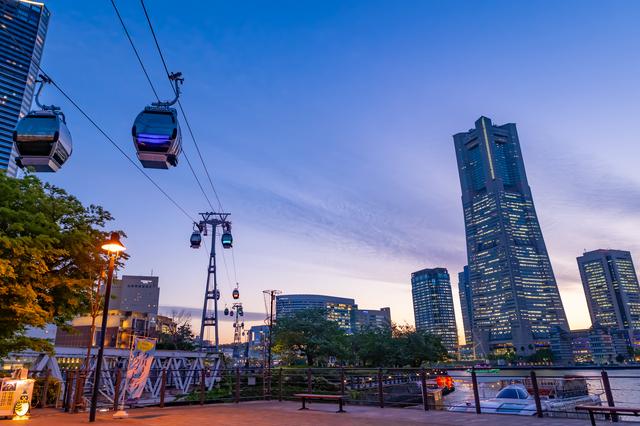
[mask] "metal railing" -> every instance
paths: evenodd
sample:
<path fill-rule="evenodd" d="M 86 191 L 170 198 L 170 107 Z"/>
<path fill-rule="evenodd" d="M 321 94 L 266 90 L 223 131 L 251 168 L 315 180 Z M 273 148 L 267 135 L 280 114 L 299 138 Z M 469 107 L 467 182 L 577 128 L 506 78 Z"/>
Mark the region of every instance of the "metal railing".
<path fill-rule="evenodd" d="M 498 372 L 484 372 L 459 368 L 449 368 L 445 370 L 406 368 L 363 368 L 351 367 L 321 368 L 235 368 L 222 368 L 215 373 L 213 369 L 152 369 L 141 399 L 130 400 L 123 394 L 126 383 L 125 371 L 118 369 L 104 370 L 100 386 L 99 408 L 116 409 L 119 402 L 126 407 L 158 406 L 221 403 L 239 403 L 252 400 L 270 400 L 279 401 L 294 400 L 297 393 L 314 393 L 344 395 L 348 404 L 387 407 L 414 407 L 426 410 L 443 410 L 482 413 L 491 413 L 583 418 L 584 414 L 574 412 L 575 405 L 591 404 L 640 406 L 640 369 L 602 371 L 574 369 L 556 370 L 517 370 L 505 369 Z M 53 379 L 47 371 L 31 372 L 32 376 L 37 379 L 34 391 L 33 407 L 57 407 L 69 412 L 77 412 L 86 408 L 94 375 L 92 370 L 70 369 L 62 371 L 62 380 Z M 499 408 L 490 403 L 502 389 L 510 385 L 526 390 L 530 397 L 523 400 L 505 401 Z"/>

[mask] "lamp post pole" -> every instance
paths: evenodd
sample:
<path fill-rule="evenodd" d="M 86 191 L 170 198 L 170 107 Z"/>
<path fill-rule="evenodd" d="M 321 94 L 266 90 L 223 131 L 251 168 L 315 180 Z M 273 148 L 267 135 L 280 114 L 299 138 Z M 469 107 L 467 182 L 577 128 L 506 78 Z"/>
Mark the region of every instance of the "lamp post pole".
<path fill-rule="evenodd" d="M 99 348 L 95 371 L 92 397 L 91 401 L 89 422 L 94 422 L 96 417 L 97 404 L 103 359 L 104 345 L 106 335 L 108 314 L 112 283 L 115 266 L 115 260 L 118 253 L 126 248 L 119 242 L 119 237 L 117 233 L 112 233 L 110 240 L 101 247 L 109 252 L 109 261 L 107 281 L 105 289 L 100 337 Z"/>

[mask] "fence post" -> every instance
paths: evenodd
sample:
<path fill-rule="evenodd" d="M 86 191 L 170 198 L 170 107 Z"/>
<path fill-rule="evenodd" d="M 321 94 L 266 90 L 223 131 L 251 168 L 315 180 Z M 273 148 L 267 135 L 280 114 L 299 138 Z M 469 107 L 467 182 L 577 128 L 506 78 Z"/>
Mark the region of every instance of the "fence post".
<path fill-rule="evenodd" d="M 165 404 L 165 395 L 166 387 L 167 373 L 167 369 L 163 368 L 162 371 L 161 379 L 160 398 L 159 406 L 160 408 L 164 408 Z"/>
<path fill-rule="evenodd" d="M 47 369 L 45 372 L 41 398 L 39 405 L 40 408 L 46 408 L 47 404 L 48 386 L 49 385 L 50 369 Z"/>
<path fill-rule="evenodd" d="M 308 393 L 311 393 L 312 391 L 312 372 L 311 368 L 308 368 L 307 373 L 307 389 Z"/>
<path fill-rule="evenodd" d="M 241 381 L 240 371 L 239 367 L 236 367 L 236 374 L 235 393 L 235 402 L 238 403 L 240 402 L 240 379 Z"/>
<path fill-rule="evenodd" d="M 73 387 L 73 382 L 75 378 L 75 372 L 68 369 L 67 368 L 66 375 L 65 387 L 63 396 L 64 412 L 69 412 L 71 394 L 72 394 L 71 390 Z"/>
<path fill-rule="evenodd" d="M 378 390 L 379 404 L 380 408 L 384 408 L 384 398 L 383 391 L 382 372 L 382 368 L 378 368 Z"/>
<path fill-rule="evenodd" d="M 282 402 L 283 394 L 283 371 L 281 366 L 279 369 L 279 402 Z"/>
<path fill-rule="evenodd" d="M 423 369 L 421 369 L 420 374 L 421 382 L 421 386 L 423 401 L 423 407 L 425 411 L 429 411 L 428 396 L 426 378 L 426 371 Z"/>
<path fill-rule="evenodd" d="M 200 405 L 203 405 L 205 400 L 205 385 L 206 373 L 206 369 L 203 367 L 201 371 L 200 386 Z"/>
<path fill-rule="evenodd" d="M 340 380 L 341 384 L 340 388 L 341 390 L 341 395 L 344 396 L 345 394 L 345 371 L 344 367 L 341 367 L 341 376 Z"/>
<path fill-rule="evenodd" d="M 472 367 L 471 375 L 473 391 L 474 395 L 475 409 L 477 414 L 481 414 L 481 410 L 479 392 L 477 378 L 475 370 L 475 367 Z"/>
<path fill-rule="evenodd" d="M 530 374 L 536 408 L 537 417 L 543 417 L 542 407 L 541 404 L 538 385 L 537 379 L 535 371 L 531 370 Z"/>
<path fill-rule="evenodd" d="M 607 399 L 608 406 L 613 407 L 615 406 L 612 392 L 608 375 L 608 374 L 603 368 L 601 374 L 603 385 Z M 618 414 L 612 414 L 610 419 L 614 422 L 618 422 Z"/>
<path fill-rule="evenodd" d="M 114 391 L 113 410 L 118 412 L 119 408 L 120 390 L 122 378 L 122 372 L 120 368 L 118 368 L 116 374 L 116 380 L 114 388 Z"/>
<path fill-rule="evenodd" d="M 88 372 L 82 371 L 78 371 L 76 379 L 75 390 L 72 409 L 72 413 L 77 413 L 79 408 L 80 403 L 84 394 L 84 388 L 85 380 Z"/>

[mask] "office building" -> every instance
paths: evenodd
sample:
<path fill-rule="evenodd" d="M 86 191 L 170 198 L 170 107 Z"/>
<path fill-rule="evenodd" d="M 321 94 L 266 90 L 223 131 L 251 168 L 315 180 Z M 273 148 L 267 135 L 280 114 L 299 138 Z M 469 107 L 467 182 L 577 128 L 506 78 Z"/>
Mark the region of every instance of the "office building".
<path fill-rule="evenodd" d="M 110 310 L 131 311 L 158 315 L 159 291 L 159 277 L 155 276 L 135 276 L 123 275 L 121 279 L 113 281 L 112 290 L 112 299 L 110 302 Z"/>
<path fill-rule="evenodd" d="M 540 347 L 548 347 L 551 328 L 556 325 L 568 331 L 568 325 L 528 184 L 515 123 L 495 126 L 488 117 L 480 117 L 470 131 L 453 135 L 461 185 L 473 310 L 473 337 L 479 354 L 500 354 L 515 350 L 525 356 Z"/>
<path fill-rule="evenodd" d="M 355 313 L 357 309 L 354 299 L 345 298 L 322 295 L 302 294 L 296 294 L 292 295 L 280 295 L 276 296 L 276 317 L 281 318 L 297 311 L 312 309 L 320 309 L 325 311 L 328 319 L 336 322 L 342 330 L 348 333 L 355 331 Z"/>
<path fill-rule="evenodd" d="M 640 288 L 630 252 L 618 250 L 600 250 L 586 252 L 577 259 L 578 265 L 592 323 L 597 323 L 604 327 L 622 330 L 640 330 Z"/>
<path fill-rule="evenodd" d="M 6 173 L 11 176 L 16 176 L 17 168 L 15 161 L 16 152 L 13 142 L 13 132 L 19 119 L 29 112 L 33 97 L 49 21 L 50 14 L 44 4 L 33 1 L 9 0 L 0 0 L 0 173 Z"/>
<path fill-rule="evenodd" d="M 356 309 L 356 329 L 360 331 L 377 329 L 384 330 L 391 330 L 392 324 L 390 311 L 390 307 L 385 307 L 378 310 L 368 310 Z"/>
<path fill-rule="evenodd" d="M 411 278 L 413 304 L 416 330 L 420 332 L 426 332 L 439 337 L 450 355 L 457 356 L 458 350 L 458 338 L 450 280 L 447 268 L 434 268 L 432 269 L 425 269 L 412 273 Z"/>
<path fill-rule="evenodd" d="M 464 266 L 463 272 L 458 273 L 458 284 L 462 315 L 465 340 L 466 345 L 473 345 L 473 336 L 472 332 L 473 322 L 473 310 L 471 288 L 469 277 L 469 270 L 468 266 Z"/>

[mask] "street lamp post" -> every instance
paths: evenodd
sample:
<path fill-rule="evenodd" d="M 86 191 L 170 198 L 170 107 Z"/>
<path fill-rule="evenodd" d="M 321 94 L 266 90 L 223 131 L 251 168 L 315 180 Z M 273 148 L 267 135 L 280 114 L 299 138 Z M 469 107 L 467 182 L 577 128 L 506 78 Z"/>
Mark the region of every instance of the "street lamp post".
<path fill-rule="evenodd" d="M 113 232 L 110 238 L 101 248 L 109 253 L 109 260 L 108 273 L 104 297 L 102 320 L 98 355 L 96 363 L 89 421 L 94 422 L 96 417 L 97 401 L 99 392 L 99 388 L 104 349 L 104 343 L 106 335 L 107 324 L 109 305 L 113 275 L 115 267 L 115 260 L 119 252 L 126 250 L 120 241 L 118 233 Z"/>

